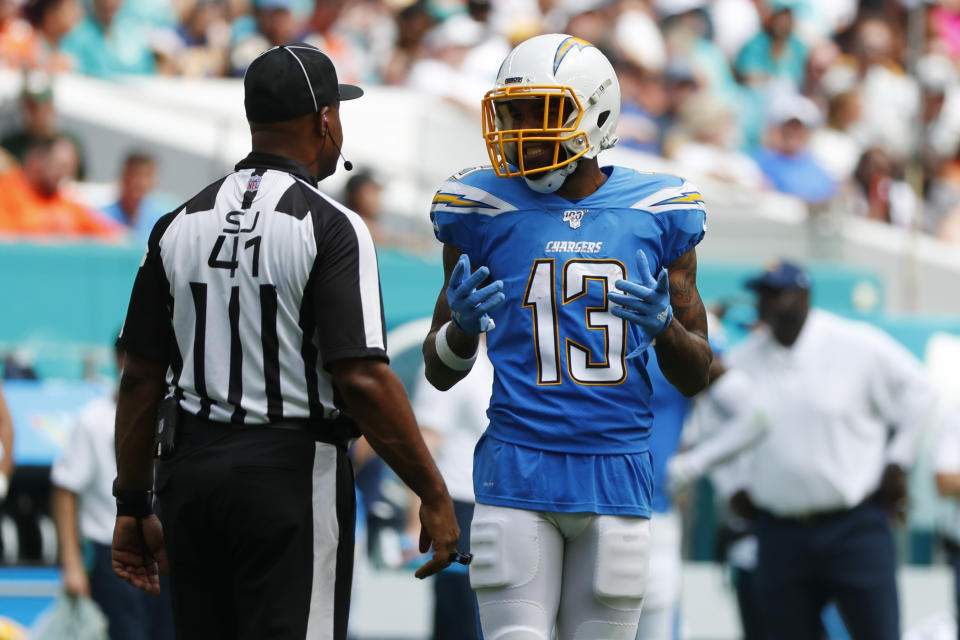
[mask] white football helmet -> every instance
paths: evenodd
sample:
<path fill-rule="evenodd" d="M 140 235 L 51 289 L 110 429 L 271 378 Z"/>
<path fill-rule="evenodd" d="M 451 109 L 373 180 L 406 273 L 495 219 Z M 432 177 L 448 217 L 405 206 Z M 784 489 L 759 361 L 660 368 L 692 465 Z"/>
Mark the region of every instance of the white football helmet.
<path fill-rule="evenodd" d="M 597 48 L 585 40 L 564 34 L 547 34 L 531 38 L 521 43 L 510 52 L 500 67 L 495 88 L 486 94 L 482 102 L 483 135 L 494 170 L 499 177 L 523 176 L 529 186 L 540 193 L 553 193 L 575 169 L 580 158 L 594 158 L 601 150 L 613 147 L 617 140 L 615 133 L 619 117 L 621 96 L 619 84 L 613 66 Z M 510 101 L 521 100 L 542 100 L 542 111 L 537 107 L 537 118 L 542 117 L 541 127 L 516 127 Z M 544 145 L 553 145 L 552 163 L 542 157 Z M 537 157 L 537 161 L 528 167 L 525 158 Z M 530 150 L 533 146 L 541 148 L 536 155 Z"/>

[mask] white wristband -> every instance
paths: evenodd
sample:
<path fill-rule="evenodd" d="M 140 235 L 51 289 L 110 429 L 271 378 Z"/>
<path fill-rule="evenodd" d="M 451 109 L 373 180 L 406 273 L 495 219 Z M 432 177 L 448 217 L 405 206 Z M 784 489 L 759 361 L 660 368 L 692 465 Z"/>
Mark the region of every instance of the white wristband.
<path fill-rule="evenodd" d="M 9 487 L 9 479 L 4 473 L 0 472 L 0 502 L 6 497 Z"/>
<path fill-rule="evenodd" d="M 435 346 L 437 354 L 440 360 L 449 368 L 456 371 L 469 371 L 472 367 L 477 357 L 477 351 L 469 358 L 463 358 L 455 353 L 450 347 L 446 338 L 446 333 L 452 322 L 448 321 L 438 330 L 435 341 Z"/>

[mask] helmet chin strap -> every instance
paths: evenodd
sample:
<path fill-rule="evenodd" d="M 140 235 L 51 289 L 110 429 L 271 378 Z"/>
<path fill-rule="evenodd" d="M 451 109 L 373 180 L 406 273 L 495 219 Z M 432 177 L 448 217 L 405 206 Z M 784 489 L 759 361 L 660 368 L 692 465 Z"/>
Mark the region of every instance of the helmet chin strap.
<path fill-rule="evenodd" d="M 574 161 L 570 163 L 554 170 L 531 176 L 523 176 L 528 186 L 533 190 L 541 194 L 552 193 L 561 187 L 567 176 L 571 174 L 577 167 L 579 161 Z"/>

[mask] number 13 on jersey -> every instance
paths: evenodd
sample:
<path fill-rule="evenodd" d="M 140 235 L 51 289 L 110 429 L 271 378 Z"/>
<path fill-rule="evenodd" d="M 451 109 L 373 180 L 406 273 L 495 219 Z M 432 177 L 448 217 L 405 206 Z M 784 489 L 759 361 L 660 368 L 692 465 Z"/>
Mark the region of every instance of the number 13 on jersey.
<path fill-rule="evenodd" d="M 614 385 L 622 383 L 626 377 L 625 355 L 626 349 L 626 322 L 610 313 L 607 295 L 617 280 L 627 278 L 626 267 L 618 260 L 602 259 L 594 260 L 580 259 L 567 261 L 562 267 L 561 304 L 566 305 L 590 294 L 591 281 L 595 283 L 594 289 L 600 288 L 601 295 L 597 305 L 584 307 L 584 323 L 577 326 L 560 326 L 556 292 L 556 267 L 554 259 L 535 260 L 528 280 L 522 306 L 532 311 L 535 344 L 538 369 L 538 384 L 545 385 L 561 384 L 560 337 L 563 332 L 568 374 L 575 383 L 586 385 Z M 603 338 L 603 353 L 597 353 L 577 341 L 577 336 L 585 335 L 584 330 L 601 331 Z"/>

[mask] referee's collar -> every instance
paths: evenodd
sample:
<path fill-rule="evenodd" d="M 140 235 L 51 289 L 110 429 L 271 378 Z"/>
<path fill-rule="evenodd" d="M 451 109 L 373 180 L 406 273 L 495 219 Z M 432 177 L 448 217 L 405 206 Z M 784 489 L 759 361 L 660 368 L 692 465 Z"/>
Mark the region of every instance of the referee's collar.
<path fill-rule="evenodd" d="M 290 158 L 271 153 L 253 151 L 235 165 L 235 171 L 260 168 L 277 170 L 289 173 L 301 179 L 316 188 L 319 184 L 316 176 L 311 173 L 306 166 Z"/>

